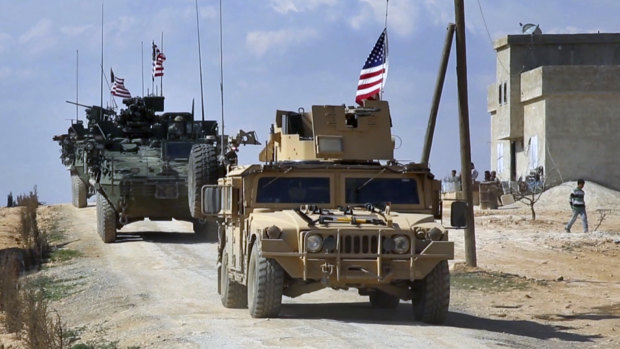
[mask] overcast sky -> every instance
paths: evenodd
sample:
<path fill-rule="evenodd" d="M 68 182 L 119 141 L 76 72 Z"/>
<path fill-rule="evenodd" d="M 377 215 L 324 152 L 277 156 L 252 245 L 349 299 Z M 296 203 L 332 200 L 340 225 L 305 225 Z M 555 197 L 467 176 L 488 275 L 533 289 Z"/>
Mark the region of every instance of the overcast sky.
<path fill-rule="evenodd" d="M 313 104 L 353 104 L 360 69 L 383 28 L 385 17 L 385 0 L 225 0 L 223 6 L 225 131 L 230 134 L 240 129 L 257 131 L 261 141 L 266 140 L 276 109 L 295 110 L 302 106 L 308 111 Z M 101 25 L 101 2 L 77 0 L 0 0 L 0 165 L 0 201 L 10 192 L 17 194 L 28 192 L 37 184 L 40 200 L 49 203 L 71 202 L 70 175 L 59 160 L 59 147 L 51 137 L 66 132 L 71 118 L 76 118 L 76 108 L 64 101 L 76 99 L 76 74 L 80 103 L 97 106 L 100 101 Z M 107 77 L 112 67 L 133 95 L 141 95 L 143 73 L 145 94 L 150 88 L 150 42 L 160 43 L 163 34 L 163 50 L 167 56 L 163 86 L 167 111 L 190 111 L 193 98 L 199 111 L 200 89 L 195 0 L 104 0 L 104 68 Z M 539 24 L 544 33 L 619 32 L 620 0 L 549 0 L 527 1 L 501 0 L 465 0 L 470 123 L 473 161 L 481 172 L 490 167 L 489 149 L 490 125 L 486 98 L 488 85 L 495 82 L 495 54 L 491 41 L 507 34 L 520 34 L 519 22 Z M 390 0 L 388 22 L 389 44 L 389 71 L 384 96 L 390 103 L 395 135 L 399 137 L 396 159 L 419 161 L 447 24 L 454 21 L 453 0 Z M 441 178 L 460 166 L 456 92 L 455 53 L 453 49 L 442 99 L 430 162 L 432 171 Z M 198 0 L 199 5 L 206 119 L 220 119 L 218 1 Z M 241 148 L 240 163 L 256 162 L 259 147 Z M 76 71 L 76 52 L 79 52 L 78 75 Z M 83 109 L 79 109 L 79 118 L 84 119 Z M 106 88 L 105 103 L 110 102 Z M 145 46 L 143 61 L 141 43 Z"/>

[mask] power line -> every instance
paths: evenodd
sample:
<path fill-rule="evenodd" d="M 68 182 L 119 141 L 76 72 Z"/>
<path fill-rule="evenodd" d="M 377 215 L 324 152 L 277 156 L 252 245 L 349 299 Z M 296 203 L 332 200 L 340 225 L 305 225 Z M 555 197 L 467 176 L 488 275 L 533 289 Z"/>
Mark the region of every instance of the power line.
<path fill-rule="evenodd" d="M 495 51 L 494 47 L 493 46 L 493 40 L 490 34 L 486 20 L 483 11 L 480 1 L 481 0 L 477 0 L 477 1 L 479 8 L 480 13 L 482 18 L 485 29 L 491 45 L 491 48 Z M 497 60 L 502 67 L 505 71 L 506 73 L 510 74 L 510 72 L 505 66 L 501 60 L 499 56 L 497 56 Z"/>

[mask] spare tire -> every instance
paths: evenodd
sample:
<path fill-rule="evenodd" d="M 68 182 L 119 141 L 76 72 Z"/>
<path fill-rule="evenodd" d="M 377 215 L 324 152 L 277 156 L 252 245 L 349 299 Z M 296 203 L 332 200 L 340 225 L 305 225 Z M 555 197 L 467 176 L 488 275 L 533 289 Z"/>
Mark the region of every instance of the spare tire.
<path fill-rule="evenodd" d="M 215 146 L 208 144 L 194 144 L 191 150 L 188 163 L 188 200 L 190 213 L 193 218 L 203 218 L 202 210 L 201 189 L 203 185 L 210 184 L 216 184 L 220 174 Z"/>

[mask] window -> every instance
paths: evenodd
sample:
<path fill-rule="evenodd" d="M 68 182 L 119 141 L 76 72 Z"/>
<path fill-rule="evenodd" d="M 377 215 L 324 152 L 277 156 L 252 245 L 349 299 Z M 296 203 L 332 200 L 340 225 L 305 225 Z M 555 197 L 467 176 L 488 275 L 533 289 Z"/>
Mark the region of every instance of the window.
<path fill-rule="evenodd" d="M 330 179 L 327 177 L 263 177 L 258 180 L 257 203 L 282 203 L 313 204 L 330 203 Z"/>
<path fill-rule="evenodd" d="M 375 179 L 369 178 L 345 178 L 346 204 L 358 204 L 371 203 L 373 204 L 391 202 L 393 204 L 420 204 L 417 188 L 417 183 L 415 179 L 411 178 L 379 178 Z"/>
<path fill-rule="evenodd" d="M 503 85 L 503 102 L 506 103 L 507 103 L 507 82 L 504 82 Z"/>
<path fill-rule="evenodd" d="M 502 103 L 502 86 L 501 82 L 498 86 L 498 104 L 501 105 Z"/>

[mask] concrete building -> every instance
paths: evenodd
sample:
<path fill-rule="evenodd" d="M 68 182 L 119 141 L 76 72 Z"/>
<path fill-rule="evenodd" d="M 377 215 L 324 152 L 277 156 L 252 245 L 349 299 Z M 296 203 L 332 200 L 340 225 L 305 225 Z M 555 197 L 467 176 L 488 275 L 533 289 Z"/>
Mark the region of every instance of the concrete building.
<path fill-rule="evenodd" d="M 488 110 L 491 115 L 491 169 L 497 171 L 499 179 L 506 181 L 524 178 L 533 170 L 542 166 L 547 185 L 556 185 L 562 182 L 583 178 L 620 191 L 620 34 L 571 34 L 563 35 L 525 34 L 507 36 L 494 41 L 494 47 L 497 52 L 496 82 L 488 88 Z"/>

